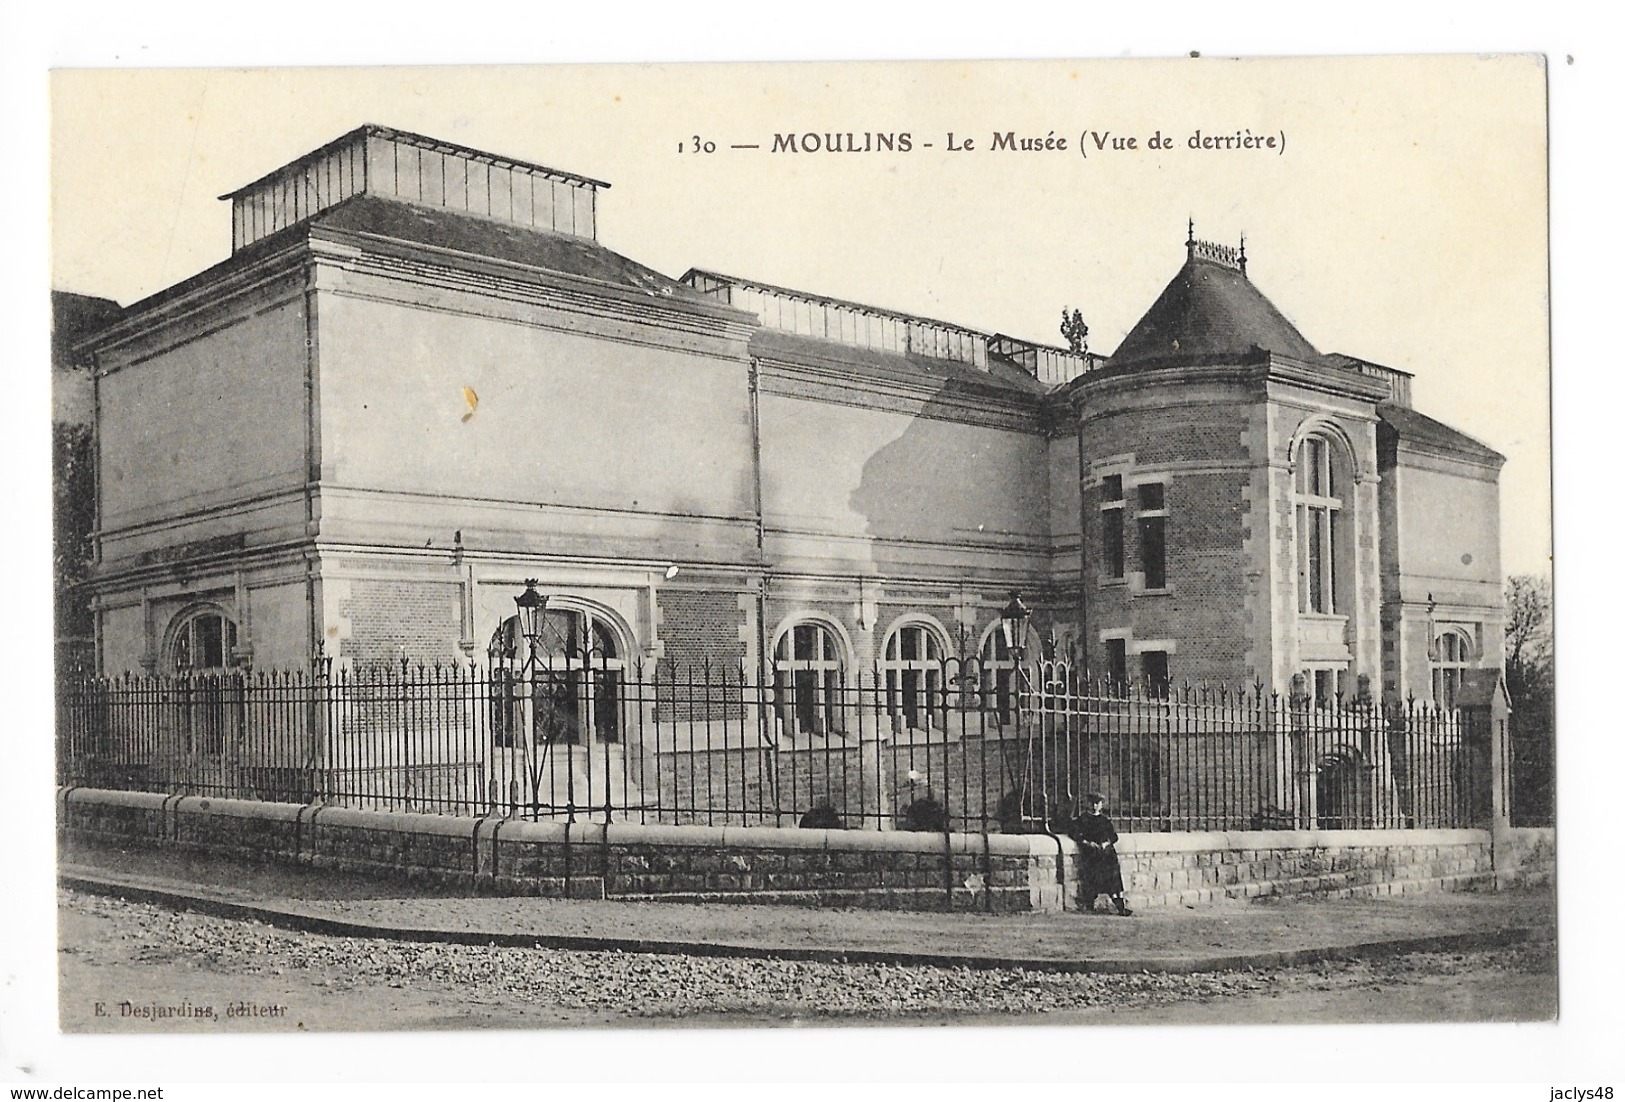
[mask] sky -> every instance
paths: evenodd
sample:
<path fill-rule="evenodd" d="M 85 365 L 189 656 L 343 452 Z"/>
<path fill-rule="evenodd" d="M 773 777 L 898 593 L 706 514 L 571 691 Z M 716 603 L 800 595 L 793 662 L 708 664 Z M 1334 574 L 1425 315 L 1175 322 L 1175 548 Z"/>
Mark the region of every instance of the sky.
<path fill-rule="evenodd" d="M 365 121 L 393 126 L 609 181 L 598 202 L 600 241 L 671 276 L 697 266 L 1056 344 L 1062 306 L 1083 310 L 1093 351 L 1110 352 L 1182 264 L 1188 218 L 1200 236 L 1233 245 L 1246 235 L 1250 277 L 1322 352 L 1345 352 L 1414 373 L 1415 405 L 1507 455 L 1502 484 L 1505 572 L 1545 571 L 1550 557 L 1545 80 L 1541 57 L 1514 56 L 1053 62 L 57 71 L 51 79 L 52 285 L 129 304 L 226 258 L 230 245 L 229 205 L 218 197 Z M 775 134 L 909 134 L 910 152 L 773 152 Z M 1275 148 L 1192 150 L 1197 134 L 1270 138 Z M 1040 152 L 991 148 L 996 134 L 1065 143 Z M 1173 148 L 1147 148 L 1158 134 Z"/>

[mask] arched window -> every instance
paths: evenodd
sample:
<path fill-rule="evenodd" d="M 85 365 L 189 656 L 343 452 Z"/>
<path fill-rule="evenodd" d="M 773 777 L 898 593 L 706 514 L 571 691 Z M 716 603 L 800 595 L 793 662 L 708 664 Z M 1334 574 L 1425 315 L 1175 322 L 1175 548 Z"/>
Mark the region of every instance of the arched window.
<path fill-rule="evenodd" d="M 205 605 L 186 610 L 174 621 L 168 634 L 167 658 L 171 671 L 186 678 L 186 682 L 177 688 L 177 730 L 186 754 L 221 755 L 231 735 L 238 729 L 240 688 L 235 679 L 224 676 L 233 664 L 237 638 L 235 622 L 217 605 Z"/>
<path fill-rule="evenodd" d="M 1334 442 L 1324 435 L 1310 435 L 1301 442 L 1296 466 L 1294 491 L 1299 579 L 1299 612 L 1331 615 L 1345 610 L 1347 581 L 1341 560 L 1351 544 L 1345 531 L 1344 498 L 1347 469 Z"/>
<path fill-rule="evenodd" d="M 622 711 L 625 662 L 621 643 L 612 624 L 587 608 L 549 606 L 544 612 L 540 639 L 528 650 L 516 616 L 505 619 L 493 634 L 488 650 L 492 663 L 492 729 L 498 746 L 514 746 L 524 728 L 524 681 L 529 678 L 532 740 L 577 744 L 591 738 L 601 742 L 620 742 L 624 727 Z"/>
<path fill-rule="evenodd" d="M 1012 721 L 1018 703 L 1015 698 L 1015 665 L 1012 654 L 1005 642 L 1000 625 L 996 620 L 983 635 L 978 655 L 981 672 L 981 695 L 983 708 L 993 713 L 996 722 L 1002 725 Z"/>
<path fill-rule="evenodd" d="M 178 674 L 224 670 L 234 664 L 233 656 L 237 643 L 235 622 L 218 607 L 210 605 L 189 610 L 177 619 L 170 632 L 169 661 L 171 669 Z"/>
<path fill-rule="evenodd" d="M 1434 703 L 1445 710 L 1454 708 L 1459 695 L 1465 671 L 1470 668 L 1473 658 L 1473 644 L 1467 633 L 1459 628 L 1450 628 L 1441 632 L 1434 640 L 1430 656 L 1430 668 Z"/>
<path fill-rule="evenodd" d="M 912 729 L 930 728 L 931 709 L 943 706 L 945 641 L 934 628 L 922 622 L 906 622 L 894 627 L 885 640 L 880 667 L 885 690 L 887 714 Z"/>
<path fill-rule="evenodd" d="M 832 627 L 815 621 L 800 621 L 784 629 L 776 640 L 774 652 L 774 696 L 779 718 L 784 730 L 793 735 L 823 735 L 843 732 L 840 693 L 844 668 L 843 647 Z"/>

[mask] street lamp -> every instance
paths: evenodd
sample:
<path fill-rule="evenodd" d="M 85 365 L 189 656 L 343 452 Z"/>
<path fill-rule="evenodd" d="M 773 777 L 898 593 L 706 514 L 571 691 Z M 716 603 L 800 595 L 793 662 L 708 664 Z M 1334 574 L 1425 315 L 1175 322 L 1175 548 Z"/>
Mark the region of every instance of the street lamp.
<path fill-rule="evenodd" d="M 538 653 L 540 648 L 546 607 L 548 598 L 537 592 L 538 581 L 534 579 L 525 579 L 523 592 L 514 598 L 517 608 L 518 627 L 527 644 L 527 661 Z"/>
<path fill-rule="evenodd" d="M 1019 666 L 1023 657 L 1027 630 L 1032 611 L 1024 605 L 1018 592 L 1013 592 L 1008 603 L 1000 612 L 1000 627 L 1005 645 L 1012 657 L 1013 662 Z"/>
<path fill-rule="evenodd" d="M 1010 661 L 1010 687 L 1014 700 L 1017 765 L 1016 811 L 1022 823 L 1041 818 L 1033 804 L 1033 766 L 1032 729 L 1022 732 L 1022 693 L 1026 676 L 1022 666 L 1031 610 L 1025 606 L 1017 592 L 1012 592 L 1010 599 L 999 615 L 1000 630 Z"/>
<path fill-rule="evenodd" d="M 553 742 L 551 725 L 544 721 L 538 710 L 545 705 L 540 658 L 542 651 L 542 638 L 548 598 L 537 591 L 538 580 L 525 579 L 523 592 L 515 597 L 518 632 L 523 637 L 526 651 L 518 676 L 519 730 L 522 734 L 519 740 L 525 778 L 529 781 L 532 815 L 540 817 L 544 782 L 551 788 Z M 574 821 L 573 773 L 570 777 L 569 820 Z"/>

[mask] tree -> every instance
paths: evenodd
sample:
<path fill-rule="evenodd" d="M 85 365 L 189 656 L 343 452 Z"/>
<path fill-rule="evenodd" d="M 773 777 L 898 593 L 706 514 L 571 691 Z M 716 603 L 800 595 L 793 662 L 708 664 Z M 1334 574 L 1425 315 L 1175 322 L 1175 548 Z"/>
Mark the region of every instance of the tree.
<path fill-rule="evenodd" d="M 1555 787 L 1555 692 L 1552 590 L 1550 579 L 1536 575 L 1519 575 L 1509 578 L 1506 586 L 1505 677 L 1512 710 L 1510 725 L 1513 777 L 1512 817 L 1515 825 L 1550 825 L 1553 820 Z"/>
<path fill-rule="evenodd" d="M 93 549 L 91 536 L 95 514 L 92 435 L 89 425 L 56 421 L 53 425 L 53 555 L 58 673 L 67 668 L 81 668 L 89 665 L 94 624 L 83 586 L 89 575 Z"/>
<path fill-rule="evenodd" d="M 1064 306 L 1061 315 L 1060 331 L 1068 346 L 1069 351 L 1076 354 L 1087 354 L 1088 327 L 1085 323 L 1080 310 L 1074 309 L 1069 313 Z"/>

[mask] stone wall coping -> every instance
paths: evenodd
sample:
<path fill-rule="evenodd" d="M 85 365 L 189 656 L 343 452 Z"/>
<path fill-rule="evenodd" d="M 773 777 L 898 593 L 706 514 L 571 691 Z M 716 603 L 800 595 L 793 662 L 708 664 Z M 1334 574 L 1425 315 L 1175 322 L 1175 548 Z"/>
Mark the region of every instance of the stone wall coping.
<path fill-rule="evenodd" d="M 985 852 L 1003 856 L 1054 856 L 1057 840 L 1042 834 L 999 834 L 842 830 L 809 830 L 758 826 L 652 825 L 627 822 L 569 824 L 375 811 L 320 805 L 305 805 L 198 796 L 173 797 L 155 793 L 79 788 L 61 788 L 61 798 L 76 803 L 156 809 L 170 808 L 179 813 L 205 812 L 226 817 L 291 822 L 302 818 L 316 826 L 345 826 L 362 829 L 460 837 L 497 834 L 501 841 L 588 844 L 713 847 L 733 845 L 771 849 L 978 854 Z M 1071 853 L 1075 845 L 1063 836 L 1060 853 Z"/>
<path fill-rule="evenodd" d="M 311 824 L 456 837 L 497 836 L 503 841 L 698 847 L 742 846 L 767 849 L 980 854 L 1045 857 L 1056 854 L 1056 839 L 1044 834 L 995 834 L 803 829 L 756 826 L 652 825 L 629 822 L 567 824 L 377 811 L 196 796 L 174 797 L 156 793 L 65 787 L 59 789 L 60 802 L 195 813 L 201 811 L 228 817 L 291 822 L 306 816 Z M 1242 850 L 1472 845 L 1488 843 L 1490 832 L 1481 829 L 1429 830 L 1333 830 L 1160 833 L 1124 833 L 1117 846 L 1121 854 L 1141 854 Z M 1500 837 L 1534 842 L 1554 837 L 1552 828 L 1508 828 Z M 1059 852 L 1068 856 L 1076 851 L 1075 843 L 1062 835 Z"/>
<path fill-rule="evenodd" d="M 581 844 L 606 844 L 712 848 L 735 846 L 761 849 L 943 853 L 1030 856 L 1055 855 L 1055 841 L 1044 835 L 988 835 L 960 833 L 840 830 L 809 830 L 760 826 L 654 825 L 614 821 L 606 826 L 600 823 L 578 823 L 569 828 L 571 841 Z M 500 837 L 504 841 L 517 840 L 562 842 L 567 828 L 563 824 L 514 821 L 503 826 Z"/>
<path fill-rule="evenodd" d="M 1496 835 L 1497 840 L 1515 843 L 1555 843 L 1555 827 L 1512 827 L 1497 828 Z"/>
<path fill-rule="evenodd" d="M 165 809 L 176 798 L 159 793 L 95 789 L 82 787 L 64 787 L 59 789 L 60 803 L 91 804 L 106 806 L 161 810 Z"/>
<path fill-rule="evenodd" d="M 306 820 L 317 827 L 347 827 L 390 832 L 459 837 L 472 837 L 483 819 L 400 812 L 380 812 L 338 807 L 318 806 Z M 309 809 L 305 806 L 261 804 L 252 806 L 280 808 L 287 812 L 285 818 L 292 819 Z"/>
<path fill-rule="evenodd" d="M 603 845 L 606 840 L 606 827 L 600 823 L 581 821 L 572 824 L 548 821 L 530 821 L 514 819 L 490 819 L 486 822 L 499 824 L 490 828 L 501 843 L 520 841 L 561 844 L 567 841 L 572 844 L 589 845 Z M 619 832 L 622 828 L 617 824 L 608 829 Z M 632 840 L 628 838 L 620 837 L 622 843 Z"/>
<path fill-rule="evenodd" d="M 1489 832 L 1481 829 L 1414 829 L 1410 830 L 1292 830 L 1168 833 L 1124 833 L 1117 844 L 1118 853 L 1142 853 L 1240 850 L 1465 845 L 1488 843 Z"/>
<path fill-rule="evenodd" d="M 303 805 L 254 801 L 208 796 L 185 796 L 174 799 L 171 807 L 176 814 L 193 814 L 201 812 L 223 817 L 288 822 L 296 821 L 305 809 Z"/>

